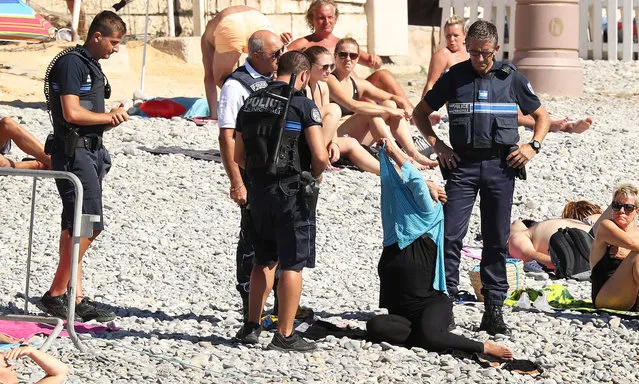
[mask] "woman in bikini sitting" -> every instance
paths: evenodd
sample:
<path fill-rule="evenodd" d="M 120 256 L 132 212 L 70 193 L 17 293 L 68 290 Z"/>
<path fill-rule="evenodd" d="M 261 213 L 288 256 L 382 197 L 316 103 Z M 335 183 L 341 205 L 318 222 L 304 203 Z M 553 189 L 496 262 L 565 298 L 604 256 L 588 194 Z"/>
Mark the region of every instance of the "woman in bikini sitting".
<path fill-rule="evenodd" d="M 329 102 L 329 90 L 326 82 L 330 74 L 335 67 L 333 56 L 327 49 L 321 46 L 312 46 L 303 51 L 309 58 L 312 64 L 308 86 L 311 98 L 318 107 L 322 116 L 322 128 L 330 162 L 334 163 L 342 156 L 346 157 L 361 170 L 379 175 L 379 162 L 352 137 L 337 137 L 337 127 L 342 116 L 340 108 L 337 104 Z"/>
<path fill-rule="evenodd" d="M 615 189 L 611 205 L 602 216 L 596 226 L 594 239 L 590 254 L 590 260 L 592 288 L 592 300 L 595 307 L 619 310 L 628 310 L 637 311 L 637 305 L 639 289 L 639 230 L 636 223 L 639 198 L 639 190 L 631 184 L 621 184 Z"/>
<path fill-rule="evenodd" d="M 409 156 L 415 160 L 420 169 L 433 168 L 438 163 L 421 154 L 415 146 L 408 125 L 409 113 L 402 109 L 397 108 L 396 100 L 397 96 L 386 92 L 376 87 L 369 82 L 354 75 L 353 71 L 358 62 L 359 52 L 359 45 L 353 38 L 345 38 L 338 41 L 335 51 L 336 67 L 334 72 L 328 78 L 327 82 L 330 93 L 330 99 L 339 105 L 342 113 L 342 117 L 337 132 L 338 136 L 348 136 L 354 138 L 363 145 L 369 145 L 382 138 L 395 138 Z M 362 96 L 379 102 L 381 104 L 359 101 Z M 390 132 L 387 130 L 386 124 L 390 125 Z M 391 145 L 396 146 L 395 141 L 391 140 Z"/>

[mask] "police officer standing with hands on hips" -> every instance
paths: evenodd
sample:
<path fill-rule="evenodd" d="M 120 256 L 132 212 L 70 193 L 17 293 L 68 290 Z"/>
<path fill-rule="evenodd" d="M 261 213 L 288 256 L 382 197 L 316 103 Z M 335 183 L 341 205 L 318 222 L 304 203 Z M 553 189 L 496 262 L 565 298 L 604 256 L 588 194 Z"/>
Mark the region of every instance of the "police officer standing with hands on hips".
<path fill-rule="evenodd" d="M 96 15 L 89 28 L 87 39 L 84 45 L 67 49 L 56 56 L 48 67 L 45 79 L 45 94 L 55 134 L 49 136 L 45 148 L 51 156 L 52 170 L 71 172 L 81 180 L 83 188 L 83 214 L 99 215 L 100 221 L 94 224 L 93 237 L 80 239 L 76 298 L 68 298 L 66 292 L 70 277 L 72 253 L 72 235 L 74 223 L 75 197 L 75 186 L 68 180 L 56 179 L 56 184 L 63 203 L 60 243 L 60 258 L 53 282 L 39 303 L 39 307 L 52 316 L 66 319 L 68 309 L 68 300 L 76 300 L 75 313 L 84 321 L 94 320 L 105 323 L 116 318 L 114 313 L 97 307 L 95 302 L 83 297 L 82 282 L 82 258 L 87 249 L 103 229 L 102 198 L 102 179 L 111 167 L 110 157 L 102 142 L 103 133 L 128 120 L 128 114 L 122 106 L 105 112 L 105 99 L 110 97 L 110 87 L 98 61 L 118 52 L 118 48 L 126 31 L 126 25 L 120 17 L 111 11 L 104 11 Z"/>
<path fill-rule="evenodd" d="M 505 261 L 507 253 L 506 242 L 509 236 L 515 176 L 525 178 L 524 167 L 539 151 L 549 128 L 550 118 L 527 80 L 512 64 L 494 61 L 494 57 L 499 48 L 496 26 L 481 19 L 470 26 L 465 43 L 471 59 L 452 66 L 436 83 L 416 108 L 413 115 L 415 123 L 434 149 L 445 177 L 448 201 L 445 207 L 445 231 L 444 244 L 447 290 L 452 299 L 458 294 L 460 253 L 478 190 L 480 195 L 481 230 L 483 245 L 480 275 L 486 309 L 479 328 L 493 335 L 497 333 L 509 335 L 510 331 L 503 319 L 502 309 L 508 286 Z M 450 147 L 438 138 L 434 132 L 428 116 L 447 103 L 450 120 Z M 533 139 L 528 143 L 518 145 L 517 106 L 525 115 L 530 114 L 535 120 Z"/>
<path fill-rule="evenodd" d="M 302 269 L 315 267 L 315 208 L 318 190 L 312 187 L 320 181 L 322 173 L 328 163 L 328 156 L 323 140 L 321 116 L 315 103 L 301 92 L 307 85 L 311 63 L 306 55 L 298 51 L 290 51 L 280 57 L 276 80 L 263 90 L 255 92 L 248 98 L 238 116 L 236 129 L 235 162 L 246 171 L 250 209 L 257 238 L 255 244 L 255 265 L 251 273 L 249 319 L 238 332 L 236 337 L 244 343 L 257 344 L 261 330 L 259 322 L 265 302 L 272 288 L 277 264 L 281 269 L 277 294 L 279 301 L 279 316 L 277 330 L 268 348 L 278 350 L 308 351 L 315 349 L 315 344 L 305 340 L 293 328 L 293 322 L 299 303 L 302 287 Z M 294 78 L 294 90 L 287 84 Z"/>

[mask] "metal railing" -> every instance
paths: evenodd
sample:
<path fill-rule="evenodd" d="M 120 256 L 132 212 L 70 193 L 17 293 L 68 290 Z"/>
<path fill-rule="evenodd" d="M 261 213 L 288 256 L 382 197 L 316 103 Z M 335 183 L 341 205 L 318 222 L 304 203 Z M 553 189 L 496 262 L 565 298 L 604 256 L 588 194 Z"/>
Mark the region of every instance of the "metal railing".
<path fill-rule="evenodd" d="M 83 187 L 77 176 L 69 172 L 36 170 L 25 170 L 9 168 L 0 168 L 0 176 L 20 176 L 33 178 L 28 254 L 27 259 L 27 271 L 25 293 L 25 302 L 24 311 L 28 314 L 30 267 L 32 250 L 33 230 L 35 218 L 35 203 L 38 178 L 66 179 L 74 184 L 76 197 L 72 238 L 72 253 L 70 277 L 68 288 L 68 296 L 67 331 L 76 348 L 84 352 L 88 350 L 79 339 L 74 329 L 75 309 L 75 296 L 77 280 L 80 243 L 80 237 L 92 237 L 94 215 L 82 215 Z M 43 316 L 0 314 L 0 319 L 56 324 L 55 328 L 40 349 L 45 351 L 62 330 L 63 324 L 61 319 Z"/>

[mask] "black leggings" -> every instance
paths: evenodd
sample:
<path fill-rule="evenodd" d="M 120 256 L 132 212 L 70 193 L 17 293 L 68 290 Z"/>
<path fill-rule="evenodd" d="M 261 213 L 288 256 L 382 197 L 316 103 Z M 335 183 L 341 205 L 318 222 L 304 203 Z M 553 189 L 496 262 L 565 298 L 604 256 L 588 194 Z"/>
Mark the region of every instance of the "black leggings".
<path fill-rule="evenodd" d="M 430 299 L 422 311 L 421 319 L 415 324 L 406 318 L 397 314 L 381 315 L 376 316 L 367 322 L 367 337 L 370 341 L 379 343 L 384 341 L 392 344 L 403 345 L 408 347 L 417 346 L 433 352 L 441 352 L 447 349 L 454 349 L 469 352 L 475 352 L 484 353 L 483 343 L 449 332 L 448 327 L 452 319 L 452 306 L 444 294 Z"/>

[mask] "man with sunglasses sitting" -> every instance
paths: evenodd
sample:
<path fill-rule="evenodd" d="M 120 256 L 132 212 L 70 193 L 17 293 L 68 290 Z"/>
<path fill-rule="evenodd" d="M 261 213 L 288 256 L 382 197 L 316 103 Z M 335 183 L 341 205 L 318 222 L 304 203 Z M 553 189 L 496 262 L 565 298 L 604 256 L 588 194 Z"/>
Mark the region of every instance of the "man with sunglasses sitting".
<path fill-rule="evenodd" d="M 549 128 L 550 119 L 527 79 L 511 64 L 494 61 L 495 53 L 499 50 L 497 30 L 494 24 L 480 19 L 468 29 L 467 44 L 470 60 L 455 65 L 439 79 L 416 108 L 412 118 L 437 155 L 441 167 L 448 170 L 446 189 L 448 202 L 445 208 L 444 243 L 447 289 L 453 298 L 458 292 L 459 270 L 462 242 L 466 234 L 477 192 L 481 197 L 480 206 L 483 247 L 481 265 L 482 294 L 485 298 L 485 311 L 479 328 L 491 334 L 511 334 L 503 319 L 502 308 L 508 287 L 505 262 L 507 254 L 506 243 L 510 233 L 511 211 L 517 167 L 522 169 L 538 152 Z M 450 147 L 436 136 L 428 116 L 447 103 L 450 119 Z M 518 146 L 517 107 L 526 114 L 530 114 L 536 121 L 532 141 Z"/>
<path fill-rule="evenodd" d="M 335 50 L 336 44 L 341 39 L 333 34 L 333 29 L 338 19 L 339 13 L 335 0 L 313 0 L 309 6 L 306 15 L 306 21 L 312 32 L 311 34 L 295 40 L 288 45 L 288 50 L 301 50 L 309 47 L 318 45 L 327 48 L 332 54 Z M 359 57 L 359 63 L 370 68 L 377 70 L 366 79 L 377 87 L 385 91 L 397 96 L 401 99 L 397 106 L 407 111 L 410 116 L 414 108 L 408 97 L 390 71 L 383 69 L 379 69 L 383 64 L 382 60 L 379 56 L 360 50 L 359 55 L 350 59 L 354 59 Z"/>
<path fill-rule="evenodd" d="M 219 142 L 221 155 L 224 167 L 230 180 L 229 197 L 241 207 L 241 230 L 236 252 L 237 274 L 237 288 L 242 298 L 244 318 L 248 315 L 248 301 L 250 276 L 253 266 L 253 259 L 254 251 L 253 240 L 250 235 L 252 231 L 252 225 L 247 204 L 247 192 L 244 177 L 234 160 L 236 119 L 240 109 L 249 95 L 258 90 L 266 88 L 278 66 L 278 60 L 284 49 L 283 43 L 276 34 L 268 30 L 261 30 L 253 33 L 248 40 L 248 56 L 244 65 L 237 68 L 226 80 L 221 90 L 219 108 Z"/>

